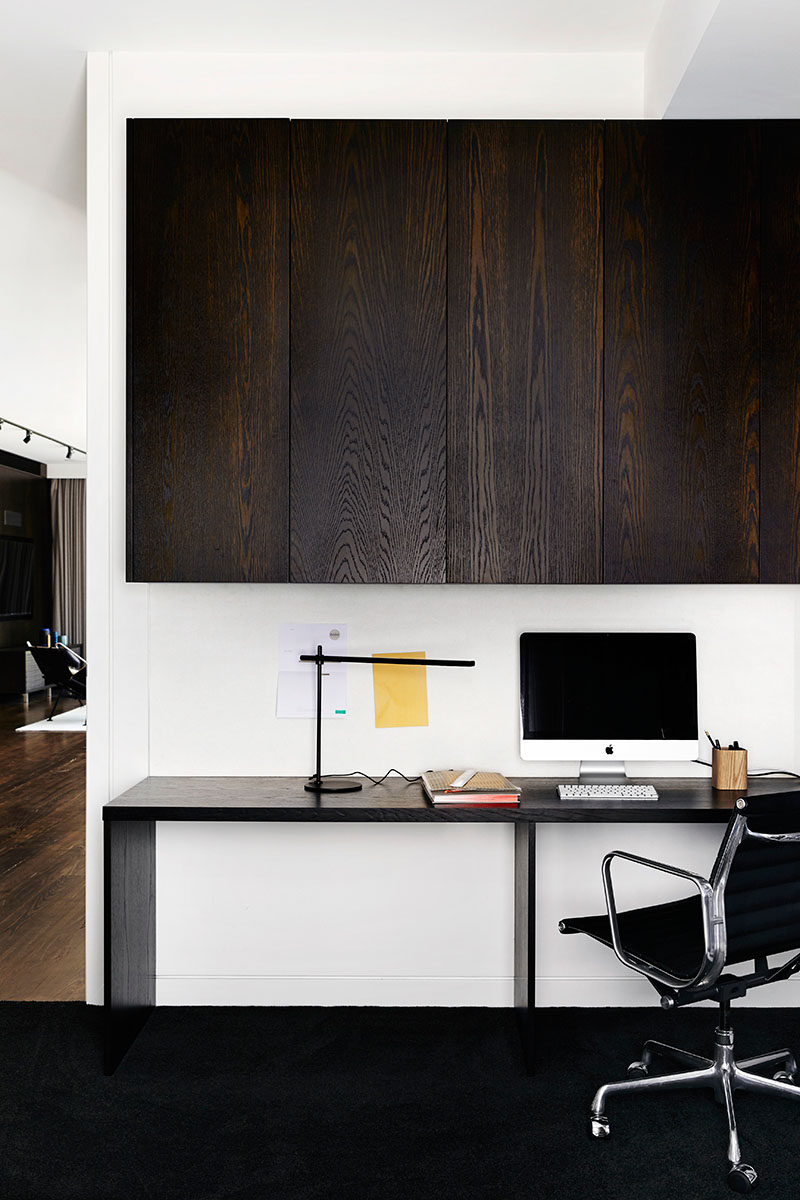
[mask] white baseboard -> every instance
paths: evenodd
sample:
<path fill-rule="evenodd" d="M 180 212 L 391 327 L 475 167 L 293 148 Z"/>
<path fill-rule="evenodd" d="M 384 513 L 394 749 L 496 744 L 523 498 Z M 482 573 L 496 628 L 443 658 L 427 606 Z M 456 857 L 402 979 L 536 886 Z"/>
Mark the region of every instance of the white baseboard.
<path fill-rule="evenodd" d="M 513 1005 L 513 980 L 509 978 L 361 977 L 336 977 L 195 976 L 157 975 L 157 1005 L 323 1006 L 472 1007 L 508 1007 Z"/>
<path fill-rule="evenodd" d="M 432 977 L 212 976 L 158 975 L 157 980 L 157 1004 L 170 1006 L 187 1005 L 294 1006 L 513 1007 L 513 980 L 509 978 Z M 652 1007 L 658 1005 L 658 995 L 644 979 L 632 976 L 603 978 L 539 978 L 536 982 L 537 1007 Z M 749 1007 L 796 1007 L 800 1001 L 797 978 L 752 991 L 742 1003 Z"/>
<path fill-rule="evenodd" d="M 629 976 L 602 978 L 536 978 L 536 1002 L 538 1007 L 652 1007 L 659 1004 L 659 995 L 644 978 L 633 974 Z M 752 990 L 740 1003 L 748 1007 L 795 1007 L 800 1000 L 797 978 Z"/>

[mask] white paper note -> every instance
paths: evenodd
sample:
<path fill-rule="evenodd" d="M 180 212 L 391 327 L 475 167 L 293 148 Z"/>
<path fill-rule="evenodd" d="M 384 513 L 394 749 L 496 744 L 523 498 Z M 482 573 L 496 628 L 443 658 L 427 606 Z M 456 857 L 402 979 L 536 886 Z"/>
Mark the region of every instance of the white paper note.
<path fill-rule="evenodd" d="M 322 645 L 323 653 L 346 654 L 347 625 L 338 623 L 308 623 L 304 624 L 281 624 L 279 634 L 279 665 L 276 714 L 278 718 L 314 718 L 316 714 L 316 665 L 299 661 L 300 654 L 315 654 L 318 646 Z M 328 663 L 323 665 L 322 680 L 322 716 L 328 718 L 341 718 L 346 716 L 346 664 Z"/>

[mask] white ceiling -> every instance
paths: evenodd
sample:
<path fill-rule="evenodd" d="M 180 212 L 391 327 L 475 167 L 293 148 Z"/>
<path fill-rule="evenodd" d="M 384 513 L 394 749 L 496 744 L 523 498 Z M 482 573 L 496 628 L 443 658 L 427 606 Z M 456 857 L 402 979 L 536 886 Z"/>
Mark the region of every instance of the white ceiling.
<path fill-rule="evenodd" d="M 114 0 L 42 0 L 24 6 L 17 0 L 0 0 L 0 167 L 80 208 L 84 201 L 85 147 L 85 55 L 88 50 L 275 52 L 447 51 L 552 52 L 644 51 L 665 0 L 490 0 L 390 0 L 288 0 L 137 0 L 136 4 Z"/>
<path fill-rule="evenodd" d="M 85 189 L 85 55 L 88 50 L 274 52 L 403 51 L 556 53 L 645 52 L 652 43 L 690 29 L 699 8 L 716 10 L 667 109 L 667 116 L 800 116 L 800 0 L 702 0 L 592 0 L 390 0 L 293 0 L 137 0 L 137 4 L 115 0 L 41 0 L 24 6 L 17 0 L 0 1 L 0 168 L 74 206 L 83 208 Z"/>
<path fill-rule="evenodd" d="M 800 0 L 721 0 L 667 109 L 666 116 L 670 118 L 718 117 L 723 118 L 771 118 L 800 117 Z"/>
<path fill-rule="evenodd" d="M 136 4 L 114 0 L 40 0 L 25 11 L 5 0 L 9 20 L 25 37 L 32 35 L 76 50 L 209 50 L 275 52 L 290 51 L 471 51 L 572 52 L 644 49 L 665 0 L 532 0 L 496 0 L 487 6 L 486 0 L 367 0 L 293 0 L 225 0 L 137 0 Z"/>

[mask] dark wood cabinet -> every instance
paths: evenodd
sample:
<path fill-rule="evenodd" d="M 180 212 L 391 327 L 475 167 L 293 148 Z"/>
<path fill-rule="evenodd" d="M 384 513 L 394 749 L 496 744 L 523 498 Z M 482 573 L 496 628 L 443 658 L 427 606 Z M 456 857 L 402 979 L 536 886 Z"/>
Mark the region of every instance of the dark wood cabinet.
<path fill-rule="evenodd" d="M 762 393 L 760 493 L 761 497 L 761 581 L 771 583 L 800 583 L 800 121 L 771 121 L 762 123 Z"/>
<path fill-rule="evenodd" d="M 603 349 L 602 272 L 602 126 L 601 122 L 457 121 L 448 125 L 448 580 L 458 582 L 599 582 L 602 578 L 602 375 Z"/>
<path fill-rule="evenodd" d="M 141 581 L 458 582 L 800 582 L 800 122 L 684 121 L 680 122 L 134 120 L 128 132 L 128 579 Z"/>
<path fill-rule="evenodd" d="M 288 135 L 289 121 L 252 120 L 136 120 L 128 122 L 128 579 L 136 581 L 279 581 L 288 579 Z"/>
<path fill-rule="evenodd" d="M 303 582 L 440 582 L 445 580 L 446 330 L 446 214 L 445 123 L 429 121 L 300 121 L 292 122 L 291 173 L 291 580 Z"/>
<path fill-rule="evenodd" d="M 606 122 L 605 219 L 606 270 L 605 303 L 604 577 L 607 582 L 757 582 L 759 577 L 759 125 L 754 122 L 615 122 Z"/>

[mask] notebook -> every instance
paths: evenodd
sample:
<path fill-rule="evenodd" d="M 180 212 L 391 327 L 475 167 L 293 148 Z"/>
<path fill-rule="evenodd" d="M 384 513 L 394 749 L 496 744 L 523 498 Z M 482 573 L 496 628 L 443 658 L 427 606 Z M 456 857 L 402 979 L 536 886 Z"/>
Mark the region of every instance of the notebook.
<path fill-rule="evenodd" d="M 455 789 L 450 786 L 462 773 L 461 769 L 426 771 L 421 776 L 423 787 L 430 800 L 436 805 L 505 806 L 515 806 L 519 804 L 520 789 L 511 784 L 501 773 L 489 771 L 477 771 L 462 788 Z"/>

